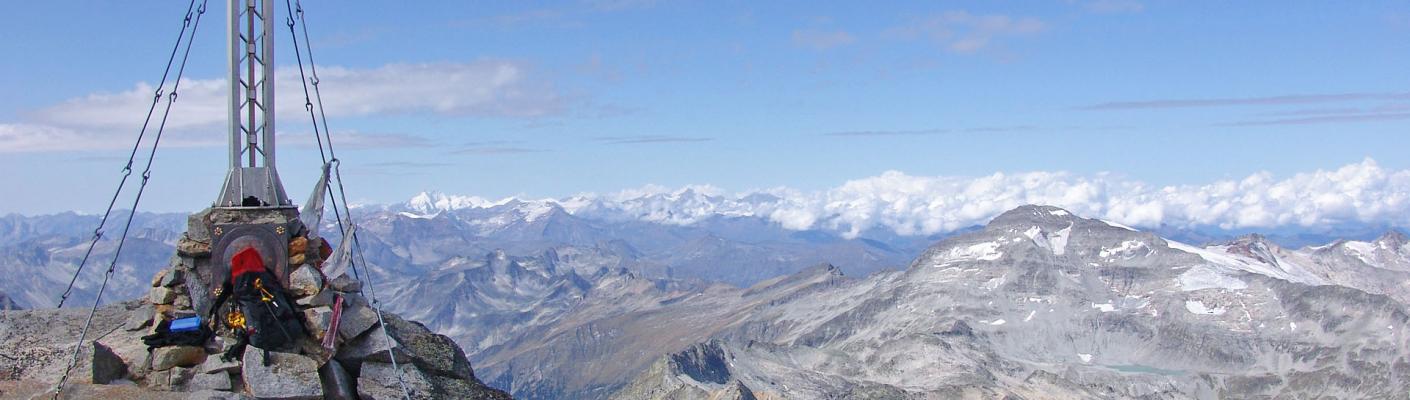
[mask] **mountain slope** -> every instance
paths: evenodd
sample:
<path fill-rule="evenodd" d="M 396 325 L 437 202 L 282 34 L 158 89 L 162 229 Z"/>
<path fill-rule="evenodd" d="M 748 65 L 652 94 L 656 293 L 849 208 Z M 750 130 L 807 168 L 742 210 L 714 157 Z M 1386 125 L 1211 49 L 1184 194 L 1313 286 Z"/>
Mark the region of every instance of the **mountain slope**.
<path fill-rule="evenodd" d="M 660 393 L 685 393 L 665 386 L 691 381 L 696 394 L 677 398 L 708 398 L 730 391 L 734 381 L 759 398 L 933 398 L 1018 396 L 1024 398 L 1244 398 L 1264 396 L 1313 397 L 1397 397 L 1410 390 L 1410 363 L 1406 363 L 1410 318 L 1404 302 L 1330 281 L 1308 281 L 1332 265 L 1303 269 L 1268 258 L 1226 260 L 1249 249 L 1250 240 L 1221 247 L 1222 253 L 1167 241 L 1153 235 L 1076 217 L 1058 208 L 1029 206 L 1006 212 L 980 231 L 948 239 L 926 251 L 903 273 L 879 274 L 748 311 L 731 326 L 700 345 L 729 356 L 729 363 L 711 365 L 709 383 L 680 367 L 650 368 L 619 393 L 616 398 L 663 398 Z M 657 361 L 678 364 L 699 350 L 688 350 Z M 1393 259 L 1390 241 L 1376 261 Z M 1377 264 L 1377 268 L 1395 271 L 1397 265 Z"/>

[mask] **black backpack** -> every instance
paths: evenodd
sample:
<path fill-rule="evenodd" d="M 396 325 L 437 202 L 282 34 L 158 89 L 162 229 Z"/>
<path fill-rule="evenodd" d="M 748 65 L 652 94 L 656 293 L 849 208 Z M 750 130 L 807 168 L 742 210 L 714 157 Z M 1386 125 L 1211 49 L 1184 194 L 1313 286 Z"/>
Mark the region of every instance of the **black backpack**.
<path fill-rule="evenodd" d="M 233 295 L 235 301 L 225 319 L 226 325 L 234 330 L 255 347 L 266 350 L 281 350 L 289 347 L 305 335 L 302 323 L 286 293 L 276 278 L 266 270 L 246 272 L 234 277 L 234 283 L 227 282 L 212 309 L 213 314 L 229 294 Z"/>
<path fill-rule="evenodd" d="M 244 273 L 235 279 L 235 287 L 236 303 L 244 314 L 250 343 L 256 347 L 267 350 L 283 349 L 293 344 L 304 335 L 303 326 L 298 315 L 279 282 L 273 275 L 266 271 Z"/>

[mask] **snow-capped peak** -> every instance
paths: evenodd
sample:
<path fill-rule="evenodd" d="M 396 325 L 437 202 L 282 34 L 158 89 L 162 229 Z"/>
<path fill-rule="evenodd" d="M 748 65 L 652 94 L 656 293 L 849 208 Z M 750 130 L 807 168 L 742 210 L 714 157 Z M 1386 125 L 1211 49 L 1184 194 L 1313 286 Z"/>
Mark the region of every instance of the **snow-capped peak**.
<path fill-rule="evenodd" d="M 426 216 L 437 214 L 446 211 L 451 211 L 469 208 L 487 208 L 504 204 L 514 199 L 508 198 L 497 201 L 492 201 L 476 196 L 464 196 L 448 195 L 438 192 L 422 191 L 406 202 L 406 208 Z"/>

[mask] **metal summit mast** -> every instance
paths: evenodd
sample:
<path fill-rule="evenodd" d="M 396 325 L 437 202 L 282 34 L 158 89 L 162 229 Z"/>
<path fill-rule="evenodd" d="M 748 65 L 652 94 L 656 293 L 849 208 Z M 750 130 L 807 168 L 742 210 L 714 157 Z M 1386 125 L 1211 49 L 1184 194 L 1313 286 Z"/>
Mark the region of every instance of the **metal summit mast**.
<path fill-rule="evenodd" d="M 275 9 L 273 0 L 227 0 L 229 19 L 227 27 L 229 99 L 229 169 L 221 192 L 215 204 L 216 207 L 293 207 L 286 194 L 276 168 L 274 37 L 273 17 Z"/>

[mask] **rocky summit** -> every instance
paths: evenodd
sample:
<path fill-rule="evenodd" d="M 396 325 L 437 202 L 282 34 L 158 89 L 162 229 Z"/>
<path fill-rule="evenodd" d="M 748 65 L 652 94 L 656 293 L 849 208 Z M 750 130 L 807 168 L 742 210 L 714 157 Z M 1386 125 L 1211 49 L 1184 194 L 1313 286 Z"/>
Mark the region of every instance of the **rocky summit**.
<path fill-rule="evenodd" d="M 433 333 L 420 323 L 405 320 L 390 312 L 380 315 L 363 295 L 364 283 L 341 273 L 329 280 L 321 270 L 330 253 L 323 242 L 314 243 L 299 230 L 289 244 L 291 272 L 286 287 L 307 333 L 281 351 L 265 351 L 250 345 L 240 357 L 222 357 L 237 340 L 227 329 L 216 330 L 211 338 L 199 343 L 148 347 L 142 337 L 156 333 L 161 322 L 208 313 L 209 290 L 199 271 L 211 263 L 209 221 L 233 216 L 209 211 L 194 215 L 168 266 L 154 274 L 143 297 L 98 308 L 75 360 L 73 353 L 89 311 L 76 308 L 0 311 L 0 398 L 52 397 L 55 383 L 68 371 L 62 393 L 64 398 L 283 399 L 400 399 L 408 392 L 412 399 L 509 399 L 507 393 L 484 386 L 477 378 L 464 352 L 448 337 Z M 337 330 L 332 329 L 333 307 L 342 307 Z"/>

